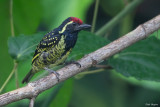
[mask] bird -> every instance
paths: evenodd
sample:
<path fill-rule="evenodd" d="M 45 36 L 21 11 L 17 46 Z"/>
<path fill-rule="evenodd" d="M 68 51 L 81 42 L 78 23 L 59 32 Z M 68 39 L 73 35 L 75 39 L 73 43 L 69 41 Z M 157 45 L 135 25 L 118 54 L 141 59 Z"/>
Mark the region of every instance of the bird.
<path fill-rule="evenodd" d="M 28 73 L 24 78 L 22 82 L 23 83 L 28 83 L 30 80 L 34 75 L 36 73 L 42 70 L 45 70 L 51 73 L 54 73 L 58 80 L 59 80 L 59 73 L 51 69 L 52 68 L 60 64 L 64 63 L 68 56 L 71 52 L 75 45 L 78 37 L 78 33 L 82 30 L 84 30 L 92 27 L 88 24 L 84 24 L 82 20 L 76 17 L 68 17 L 68 18 L 64 20 L 60 26 L 47 33 L 46 33 L 37 46 L 34 54 L 32 60 L 32 65 L 31 69 Z"/>

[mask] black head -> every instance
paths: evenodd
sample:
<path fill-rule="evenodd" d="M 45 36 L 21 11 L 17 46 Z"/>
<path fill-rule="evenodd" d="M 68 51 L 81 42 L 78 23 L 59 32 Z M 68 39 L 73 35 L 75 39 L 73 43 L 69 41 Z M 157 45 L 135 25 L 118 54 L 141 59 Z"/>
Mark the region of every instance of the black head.
<path fill-rule="evenodd" d="M 91 25 L 85 24 L 83 24 L 82 20 L 78 18 L 74 17 L 70 17 L 66 19 L 59 27 L 59 33 L 64 33 L 65 32 L 70 33 L 79 32 L 80 31 L 91 27 Z"/>

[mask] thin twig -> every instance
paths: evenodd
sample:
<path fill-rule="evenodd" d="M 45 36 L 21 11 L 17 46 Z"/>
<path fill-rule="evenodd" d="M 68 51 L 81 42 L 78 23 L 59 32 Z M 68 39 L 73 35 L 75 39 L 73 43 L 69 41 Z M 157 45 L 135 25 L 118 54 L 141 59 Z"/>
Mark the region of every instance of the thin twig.
<path fill-rule="evenodd" d="M 34 96 L 31 100 L 30 98 L 30 102 L 29 107 L 34 107 L 35 99 L 35 98 Z"/>
<path fill-rule="evenodd" d="M 127 15 L 129 14 L 127 13 L 131 13 L 143 0 L 134 0 L 130 3 L 118 14 L 110 21 L 100 28 L 96 33 L 96 35 L 100 35 L 101 36 L 105 33 L 109 31 L 111 29 L 117 24 Z"/>
<path fill-rule="evenodd" d="M 2 92 L 4 88 L 7 84 L 15 72 L 16 87 L 17 88 L 19 88 L 18 77 L 17 69 L 18 63 L 14 60 L 13 59 L 14 66 L 11 73 L 10 73 L 8 77 L 2 86 L 0 90 L 0 94 Z M 11 32 L 11 36 L 14 37 L 15 35 L 14 30 L 13 17 L 13 0 L 10 0 L 10 22 Z"/>
<path fill-rule="evenodd" d="M 14 30 L 13 17 L 13 0 L 10 0 L 10 19 L 11 31 L 11 36 L 14 37 L 15 35 Z"/>
<path fill-rule="evenodd" d="M 83 72 L 78 74 L 75 76 L 73 76 L 77 79 L 80 79 L 85 76 L 89 74 L 93 74 L 101 72 L 105 70 L 106 69 L 95 69 L 97 70 L 92 70 Z"/>
<path fill-rule="evenodd" d="M 93 19 L 92 24 L 91 32 L 94 33 L 95 29 L 97 16 L 99 4 L 99 0 L 96 0 L 95 6 Z"/>
<path fill-rule="evenodd" d="M 11 32 L 11 36 L 14 37 L 15 37 L 14 29 L 13 16 L 13 0 L 10 0 L 10 22 Z M 18 71 L 17 70 L 13 71 L 15 72 L 15 78 L 16 88 L 19 88 L 18 75 Z M 13 61 L 14 63 L 15 66 L 15 62 L 16 62 L 15 60 Z M 12 73 L 11 77 L 13 75 Z"/>
<path fill-rule="evenodd" d="M 14 74 L 17 69 L 18 64 L 17 64 L 15 61 L 14 66 L 11 73 L 10 74 L 2 86 L 0 90 L 0 94 L 2 92 L 4 88 L 7 84 L 11 78 L 13 74 Z"/>
<path fill-rule="evenodd" d="M 87 69 L 92 66 L 93 62 L 93 61 L 99 63 L 106 59 L 107 59 L 117 53 L 118 53 L 126 48 L 131 45 L 137 42 L 146 38 L 152 33 L 156 31 L 160 28 L 160 15 L 151 20 L 141 25 L 140 25 L 134 30 L 122 37 L 99 49 L 85 56 L 81 59 L 77 61 L 80 65 L 81 63 L 81 68 L 80 68 L 74 64 L 71 64 L 62 68 L 57 71 L 60 75 L 59 78 L 59 82 L 54 74 L 51 74 L 47 76 L 36 81 L 30 83 L 26 86 L 7 93 L 0 95 L 0 106 L 3 106 L 16 101 L 24 99 L 32 98 L 37 96 L 44 91 L 54 86 L 58 83 L 63 81 Z"/>
<path fill-rule="evenodd" d="M 98 68 L 109 69 L 114 69 L 109 65 L 94 65 L 94 67 Z"/>
<path fill-rule="evenodd" d="M 18 77 L 18 72 L 16 68 L 15 73 L 15 78 L 16 88 L 19 88 L 19 84 Z"/>

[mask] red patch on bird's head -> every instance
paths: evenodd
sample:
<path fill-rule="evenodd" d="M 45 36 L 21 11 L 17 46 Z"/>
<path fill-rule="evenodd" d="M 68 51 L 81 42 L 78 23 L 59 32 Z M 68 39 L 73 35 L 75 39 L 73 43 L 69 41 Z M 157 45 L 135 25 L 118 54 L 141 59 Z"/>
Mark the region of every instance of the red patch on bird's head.
<path fill-rule="evenodd" d="M 81 25 L 82 23 L 83 25 L 83 21 L 80 19 L 75 17 L 71 17 L 71 19 L 70 20 L 77 23 Z"/>

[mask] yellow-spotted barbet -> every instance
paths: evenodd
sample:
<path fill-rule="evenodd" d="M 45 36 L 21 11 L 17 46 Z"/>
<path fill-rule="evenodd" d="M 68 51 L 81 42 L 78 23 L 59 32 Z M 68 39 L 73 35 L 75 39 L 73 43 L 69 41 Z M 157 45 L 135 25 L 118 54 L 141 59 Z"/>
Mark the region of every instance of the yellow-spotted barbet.
<path fill-rule="evenodd" d="M 59 75 L 57 72 L 50 69 L 51 68 L 64 62 L 72 50 L 76 43 L 79 31 L 86 29 L 91 27 L 91 25 L 85 24 L 83 24 L 82 20 L 78 18 L 74 17 L 69 17 L 57 28 L 56 28 L 50 32 L 45 35 L 37 46 L 32 61 L 32 67 L 30 71 L 23 80 L 22 83 L 28 83 L 31 78 L 32 78 L 34 74 L 42 70 L 47 70 L 45 71 L 53 72 L 59 80 Z"/>

